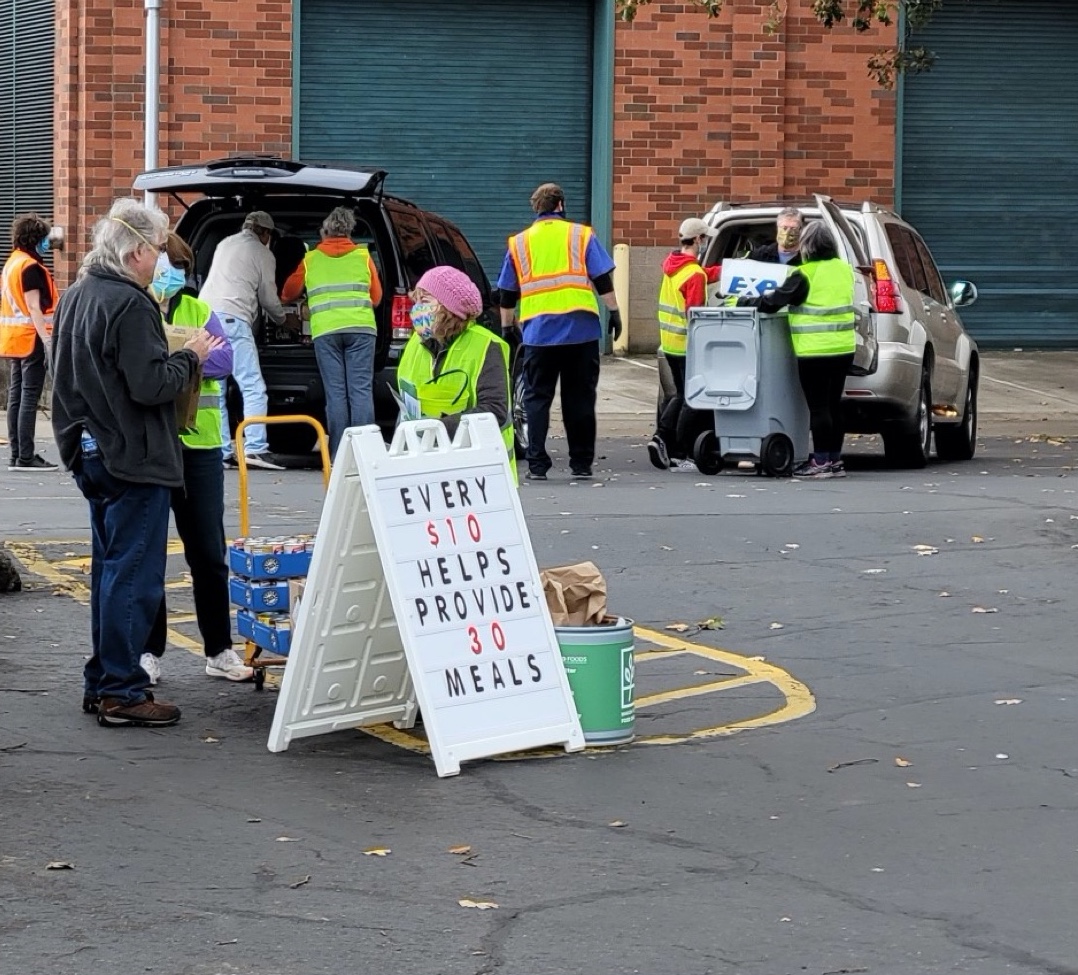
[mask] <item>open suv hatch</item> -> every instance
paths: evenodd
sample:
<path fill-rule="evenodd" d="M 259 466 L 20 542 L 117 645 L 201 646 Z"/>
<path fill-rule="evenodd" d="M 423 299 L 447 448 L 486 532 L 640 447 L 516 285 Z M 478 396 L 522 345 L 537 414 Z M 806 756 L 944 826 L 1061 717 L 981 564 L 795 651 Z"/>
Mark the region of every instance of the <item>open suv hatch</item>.
<path fill-rule="evenodd" d="M 284 263 L 285 240 L 296 253 L 297 238 L 309 249 L 319 243 L 322 220 L 337 206 L 349 206 L 358 218 L 353 238 L 367 245 L 380 276 L 385 296 L 376 311 L 378 330 L 374 386 L 376 419 L 387 435 L 396 423 L 398 409 L 389 388 L 396 384 L 396 371 L 403 346 L 411 333 L 409 295 L 423 272 L 436 265 L 450 265 L 468 274 L 483 296 L 484 310 L 478 321 L 500 334 L 497 309 L 492 305 L 490 284 L 470 244 L 455 224 L 404 199 L 385 194 L 386 172 L 317 165 L 273 157 L 251 156 L 144 172 L 135 179 L 134 189 L 170 195 L 184 208 L 175 230 L 191 245 L 196 257 L 195 284 L 202 288 L 218 241 L 239 231 L 245 214 L 257 209 L 271 213 L 279 233 L 273 247 Z M 325 396 L 310 337 L 300 335 L 267 321 L 256 328 L 261 366 L 267 386 L 270 414 L 303 413 L 325 422 Z M 306 452 L 313 446 L 313 433 L 307 425 L 270 425 L 271 450 L 281 453 Z M 289 269 L 278 266 L 278 289 Z"/>

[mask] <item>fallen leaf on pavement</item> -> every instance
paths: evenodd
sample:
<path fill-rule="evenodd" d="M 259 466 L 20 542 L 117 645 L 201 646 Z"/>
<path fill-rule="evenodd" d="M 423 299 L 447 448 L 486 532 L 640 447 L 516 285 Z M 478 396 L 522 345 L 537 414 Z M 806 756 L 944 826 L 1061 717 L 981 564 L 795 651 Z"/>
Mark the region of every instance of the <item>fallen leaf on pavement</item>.
<path fill-rule="evenodd" d="M 971 537 L 971 542 L 975 544 L 981 544 L 986 540 L 981 536 L 975 535 Z"/>
<path fill-rule="evenodd" d="M 997 705 L 1016 705 L 1022 703 L 1022 699 L 1000 699 L 993 702 Z"/>
<path fill-rule="evenodd" d="M 907 782 L 907 786 L 910 788 L 920 788 L 922 787 L 921 783 Z"/>
<path fill-rule="evenodd" d="M 470 845 L 455 845 L 448 848 L 447 852 L 456 855 L 464 855 L 470 853 L 472 849 Z"/>
<path fill-rule="evenodd" d="M 863 570 L 863 574 L 882 574 L 887 572 L 887 569 L 883 568 L 871 568 L 869 569 Z"/>
<path fill-rule="evenodd" d="M 720 616 L 715 616 L 699 622 L 698 625 L 702 630 L 716 630 L 723 629 L 725 624 L 723 618 Z"/>
<path fill-rule="evenodd" d="M 906 759 L 901 757 L 896 757 L 894 760 L 894 764 L 898 767 L 909 767 L 913 765 L 912 761 Z"/>
<path fill-rule="evenodd" d="M 286 836 L 280 836 L 276 838 L 276 842 L 299 842 L 298 838 L 294 838 Z"/>
<path fill-rule="evenodd" d="M 52 861 L 47 863 L 45 867 L 46 870 L 74 870 L 74 864 L 66 861 Z"/>
<path fill-rule="evenodd" d="M 371 847 L 362 851 L 365 856 L 375 856 L 384 857 L 390 854 L 391 852 L 390 848 L 378 847 Z"/>
<path fill-rule="evenodd" d="M 496 903 L 491 901 L 476 901 L 469 899 L 460 899 L 458 902 L 459 906 L 466 908 L 474 908 L 480 910 L 485 910 L 496 909 L 500 906 Z"/>
<path fill-rule="evenodd" d="M 614 820 L 607 825 L 614 828 L 623 828 L 628 826 L 627 822 L 619 820 Z"/>
<path fill-rule="evenodd" d="M 774 630 L 784 629 L 784 624 L 777 622 L 771 622 L 769 625 L 769 629 Z"/>
<path fill-rule="evenodd" d="M 204 743 L 219 743 L 219 738 L 208 736 L 201 739 Z"/>
<path fill-rule="evenodd" d="M 913 546 L 913 550 L 920 556 L 931 556 L 939 553 L 939 549 L 935 547 L 928 545 L 921 544 Z"/>
<path fill-rule="evenodd" d="M 945 591 L 941 591 L 938 595 L 942 598 L 947 598 L 951 596 L 950 592 Z"/>
<path fill-rule="evenodd" d="M 311 875 L 307 875 L 295 882 L 288 885 L 290 889 L 296 889 L 309 883 L 311 879 Z"/>
<path fill-rule="evenodd" d="M 684 633 L 690 628 L 688 624 L 684 623 L 673 623 L 665 627 L 666 630 L 680 633 Z"/>
<path fill-rule="evenodd" d="M 971 613 L 978 614 L 991 614 L 998 613 L 998 608 L 988 608 L 976 606 L 971 609 Z"/>

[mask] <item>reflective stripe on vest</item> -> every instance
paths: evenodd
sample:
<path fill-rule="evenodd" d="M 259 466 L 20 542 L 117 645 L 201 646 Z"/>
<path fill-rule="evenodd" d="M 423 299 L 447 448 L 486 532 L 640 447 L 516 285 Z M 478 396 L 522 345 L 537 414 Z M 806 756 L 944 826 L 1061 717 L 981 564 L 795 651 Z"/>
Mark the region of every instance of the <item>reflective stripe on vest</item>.
<path fill-rule="evenodd" d="M 661 347 L 665 353 L 685 356 L 687 349 L 687 337 L 688 327 L 686 302 L 682 288 L 684 284 L 698 274 L 703 276 L 706 285 L 707 274 L 696 261 L 684 266 L 672 275 L 664 275 L 659 295 L 658 314 Z"/>
<path fill-rule="evenodd" d="M 47 332 L 51 335 L 53 323 L 52 311 L 57 303 L 58 295 L 52 276 L 44 266 L 23 251 L 15 250 L 8 258 L 0 275 L 0 357 L 25 358 L 34 351 L 37 335 L 24 294 L 22 276 L 27 267 L 37 264 L 44 270 L 49 289 L 49 301 L 41 300 L 42 307 L 48 306 L 51 312 L 42 314 Z"/>
<path fill-rule="evenodd" d="M 841 355 L 854 352 L 856 347 L 854 306 L 854 279 L 852 267 L 842 259 L 835 258 L 800 265 L 797 270 L 807 278 L 809 283 L 809 294 L 804 305 L 788 308 L 788 320 L 794 352 L 799 357 L 808 357 Z"/>
<path fill-rule="evenodd" d="M 222 446 L 221 417 L 220 399 L 222 390 L 222 381 L 214 379 L 202 379 L 194 429 L 180 434 L 181 443 L 188 449 L 208 449 Z M 205 327 L 213 311 L 208 304 L 190 295 L 181 295 L 167 324 L 195 329 Z"/>
<path fill-rule="evenodd" d="M 308 252 L 304 259 L 307 300 L 311 315 L 311 335 L 315 338 L 344 329 L 368 328 L 374 331 L 377 327 L 370 292 L 369 252 L 365 245 L 357 245 L 353 250 L 335 257 L 316 249 Z"/>
<path fill-rule="evenodd" d="M 586 311 L 599 315 L 599 306 L 586 269 L 586 251 L 593 234 L 592 228 L 559 218 L 537 220 L 530 228 L 508 239 L 509 252 L 515 268 L 521 292 L 520 319 L 523 323 L 539 315 L 550 314 L 565 314 L 575 311 Z"/>
<path fill-rule="evenodd" d="M 457 415 L 475 407 L 477 400 L 476 384 L 491 344 L 497 345 L 504 359 L 506 388 L 511 398 L 508 367 L 509 351 L 508 344 L 482 326 L 471 324 L 452 341 L 445 352 L 438 378 L 433 378 L 434 358 L 415 333 L 408 339 L 397 369 L 398 388 L 407 404 L 413 393 L 421 416 L 404 416 L 405 420 L 426 417 L 439 418 L 444 415 Z M 510 397 L 506 422 L 501 428 L 515 482 L 516 478 L 515 439 L 512 419 L 513 411 Z"/>

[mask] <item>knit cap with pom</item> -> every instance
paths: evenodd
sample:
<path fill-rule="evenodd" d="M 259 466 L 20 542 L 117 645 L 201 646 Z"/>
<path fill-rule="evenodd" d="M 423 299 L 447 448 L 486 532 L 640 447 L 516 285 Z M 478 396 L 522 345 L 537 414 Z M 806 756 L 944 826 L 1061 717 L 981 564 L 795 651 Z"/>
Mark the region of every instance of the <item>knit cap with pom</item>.
<path fill-rule="evenodd" d="M 419 280 L 416 287 L 427 292 L 452 314 L 461 319 L 469 320 L 480 314 L 483 309 L 482 297 L 477 287 L 467 275 L 457 269 L 447 266 L 437 266 L 425 272 Z"/>

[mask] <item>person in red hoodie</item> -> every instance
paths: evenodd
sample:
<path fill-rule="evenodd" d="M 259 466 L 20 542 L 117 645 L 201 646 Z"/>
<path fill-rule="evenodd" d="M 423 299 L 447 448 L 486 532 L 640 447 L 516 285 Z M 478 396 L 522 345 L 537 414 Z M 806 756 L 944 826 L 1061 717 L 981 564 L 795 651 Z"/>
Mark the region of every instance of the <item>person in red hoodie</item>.
<path fill-rule="evenodd" d="M 676 392 L 664 404 L 661 410 L 656 431 L 647 447 L 651 463 L 659 469 L 681 468 L 696 469 L 688 458 L 693 446 L 690 441 L 691 411 L 684 407 L 685 378 L 688 322 L 688 309 L 705 305 L 707 284 L 718 281 L 721 269 L 719 265 L 704 268 L 700 262 L 700 256 L 707 241 L 718 233 L 700 218 L 689 218 L 682 222 L 678 233 L 680 248 L 665 257 L 658 306 L 660 342 L 672 375 Z"/>

